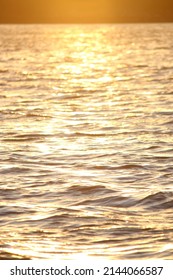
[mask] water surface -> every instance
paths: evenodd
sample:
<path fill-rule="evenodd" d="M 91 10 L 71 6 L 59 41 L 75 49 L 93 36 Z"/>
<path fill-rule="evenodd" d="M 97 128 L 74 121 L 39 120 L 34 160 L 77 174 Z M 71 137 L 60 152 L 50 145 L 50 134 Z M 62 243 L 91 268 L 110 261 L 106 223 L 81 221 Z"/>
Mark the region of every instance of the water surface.
<path fill-rule="evenodd" d="M 102 257 L 106 259 L 171 259 L 173 255 L 173 188 L 173 167 L 172 163 L 173 149 L 173 24 L 121 24 L 117 25 L 0 25 L 0 184 L 0 259 L 49 258 L 75 258 L 79 255 L 97 257 Z"/>

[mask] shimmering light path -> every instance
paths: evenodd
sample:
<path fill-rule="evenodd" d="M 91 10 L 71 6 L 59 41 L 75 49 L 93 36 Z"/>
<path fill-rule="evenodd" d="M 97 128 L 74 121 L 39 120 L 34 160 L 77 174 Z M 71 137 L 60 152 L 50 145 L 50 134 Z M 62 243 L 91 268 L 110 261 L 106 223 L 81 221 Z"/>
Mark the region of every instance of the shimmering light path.
<path fill-rule="evenodd" d="M 75 259 L 80 256 L 102 257 L 108 259 L 153 259 L 160 258 L 171 259 L 173 254 L 173 232 L 172 228 L 173 216 L 172 212 L 173 204 L 173 169 L 172 165 L 173 147 L 173 93 L 172 89 L 173 69 L 173 24 L 132 25 L 0 25 L 0 119 L 1 135 L 0 142 L 0 242 L 1 258 L 70 258 Z"/>

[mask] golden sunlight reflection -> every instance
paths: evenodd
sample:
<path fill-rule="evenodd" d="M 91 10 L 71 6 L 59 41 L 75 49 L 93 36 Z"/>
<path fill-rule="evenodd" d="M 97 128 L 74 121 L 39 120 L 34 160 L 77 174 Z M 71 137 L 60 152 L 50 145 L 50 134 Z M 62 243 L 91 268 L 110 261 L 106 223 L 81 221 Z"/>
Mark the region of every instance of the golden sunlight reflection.
<path fill-rule="evenodd" d="M 36 147 L 41 153 L 46 155 L 51 153 L 51 150 L 48 144 L 42 143 L 38 143 L 34 145 L 36 146 Z"/>
<path fill-rule="evenodd" d="M 160 252 L 168 251 L 173 249 L 173 244 L 172 243 L 168 243 L 170 244 L 167 244 L 161 247 L 159 251 Z"/>
<path fill-rule="evenodd" d="M 0 190 L 1 200 L 2 225 L 0 229 L 2 249 L 6 252 L 33 258 L 86 260 L 95 258 L 116 259 L 134 258 L 139 257 L 145 259 L 147 254 L 152 257 L 166 257 L 168 252 L 170 258 L 173 247 L 171 242 L 172 234 L 172 159 L 173 153 L 171 144 L 173 140 L 172 125 L 172 84 L 170 51 L 172 47 L 172 41 L 165 43 L 170 36 L 172 27 L 156 25 L 112 25 L 66 24 L 68 25 L 40 25 L 37 30 L 34 26 L 10 26 L 2 27 L 4 37 L 9 45 L 7 62 L 2 58 L 6 70 L 1 70 L 3 93 L 0 97 L 2 107 L 0 111 L 1 130 L 0 161 L 1 186 Z M 81 7 L 93 7 L 92 1 L 81 1 Z M 5 48 L 0 43 L 0 56 L 5 53 Z M 150 47 L 146 49 L 146 42 L 151 41 Z M 20 56 L 25 58 L 20 65 Z M 73 13 L 69 9 L 66 13 Z M 65 5 L 61 0 L 63 9 Z M 106 0 L 101 1 L 106 5 Z M 74 0 L 77 6 L 78 0 Z M 75 10 L 76 15 L 80 12 Z"/>

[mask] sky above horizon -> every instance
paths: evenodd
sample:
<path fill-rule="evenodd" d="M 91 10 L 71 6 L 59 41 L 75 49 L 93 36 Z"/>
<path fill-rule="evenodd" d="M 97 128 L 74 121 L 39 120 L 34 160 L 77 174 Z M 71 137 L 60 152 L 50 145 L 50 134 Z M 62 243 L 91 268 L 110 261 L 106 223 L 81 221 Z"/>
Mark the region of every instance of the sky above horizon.
<path fill-rule="evenodd" d="M 59 23 L 81 23 L 118 22 L 146 22 L 173 21 L 173 0 L 0 0 L 0 23 L 48 23 L 56 22 Z"/>

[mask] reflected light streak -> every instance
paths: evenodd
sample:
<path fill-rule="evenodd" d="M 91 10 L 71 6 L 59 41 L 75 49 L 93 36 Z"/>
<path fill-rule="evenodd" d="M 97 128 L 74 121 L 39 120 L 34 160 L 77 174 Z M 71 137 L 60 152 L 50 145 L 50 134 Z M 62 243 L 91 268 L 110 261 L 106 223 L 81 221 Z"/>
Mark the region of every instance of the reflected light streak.
<path fill-rule="evenodd" d="M 68 46 L 73 48 L 74 52 L 69 51 L 59 67 L 55 58 L 55 71 L 50 82 L 51 91 L 47 93 L 47 80 L 46 78 L 44 102 L 40 102 L 38 96 L 33 104 L 26 105 L 26 110 L 22 114 L 36 110 L 32 117 L 34 121 L 31 127 L 31 119 L 27 117 L 16 125 L 14 132 L 20 136 L 17 142 L 12 141 L 5 146 L 11 147 L 14 162 L 20 163 L 19 167 L 23 166 L 23 160 L 28 165 L 32 159 L 35 165 L 29 166 L 29 173 L 24 171 L 15 177 L 10 177 L 8 184 L 8 190 L 12 191 L 11 183 L 15 178 L 18 187 L 10 203 L 21 207 L 26 206 L 27 220 L 21 208 L 22 215 L 19 221 L 27 221 L 24 227 L 19 228 L 17 222 L 15 230 L 20 233 L 13 238 L 14 242 L 9 244 L 15 248 L 11 252 L 36 258 L 44 256 L 44 258 L 67 258 L 79 260 L 86 260 L 101 255 L 106 257 L 111 256 L 115 258 L 138 252 L 140 247 L 141 252 L 154 250 L 148 246 L 157 238 L 151 235 L 149 240 L 144 238 L 139 239 L 135 229 L 147 230 L 156 229 L 159 233 L 164 231 L 162 222 L 165 217 L 151 215 L 138 207 L 127 214 L 126 205 L 120 200 L 124 198 L 139 201 L 151 192 L 162 191 L 163 185 L 157 186 L 162 174 L 158 170 L 163 170 L 163 166 L 156 165 L 156 158 L 165 154 L 168 161 L 167 150 L 152 150 L 159 136 L 155 132 L 160 132 L 160 126 L 170 119 L 171 108 L 166 110 L 160 101 L 160 95 L 150 91 L 150 83 L 147 91 L 145 79 L 141 89 L 135 88 L 136 84 L 133 74 L 129 80 L 126 67 L 119 72 L 119 68 L 124 59 L 117 65 L 112 66 L 112 61 L 102 50 L 106 45 L 103 41 L 103 29 L 97 37 L 97 47 L 93 52 L 95 36 L 84 38 L 82 30 L 78 29 L 75 34 L 71 31 L 67 34 L 70 38 Z M 63 225 L 59 227 L 59 216 L 54 221 L 54 213 L 59 214 L 59 208 L 72 205 L 80 205 L 76 214 L 69 208 L 65 211 L 61 210 Z M 118 210 L 108 189 L 111 186 L 112 190 L 119 191 L 119 199 L 125 212 Z M 158 234 L 158 245 L 153 246 L 156 252 L 163 252 L 173 248 L 173 244 L 166 244 L 160 248 L 160 238 Z M 125 239 L 128 228 L 133 237 L 130 243 Z M 3 175 L 6 181 L 8 171 L 13 165 L 7 165 Z M 50 234 L 39 231 L 44 225 L 50 229 Z M 165 133 L 164 140 L 170 144 L 171 136 Z M 93 224 L 86 223 L 86 217 L 92 217 Z M 124 239 L 117 245 L 116 240 L 119 236 Z M 154 165 L 149 164 L 148 158 L 153 158 Z M 154 169 L 159 169 L 155 172 L 151 178 L 149 174 Z M 153 180 L 147 181 L 152 178 L 157 179 L 156 184 L 152 186 Z M 104 204 L 106 209 L 110 206 L 110 214 L 104 210 Z M 97 224 L 98 213 L 97 209 L 101 209 L 100 216 Z M 13 127 L 13 123 L 9 122 L 9 132 Z M 94 186 L 95 190 L 90 191 L 87 186 Z M 168 112 L 161 117 L 157 112 Z M 162 132 L 169 131 L 169 127 L 165 126 Z M 31 213 L 31 208 L 37 212 L 30 217 Z M 33 131 L 37 131 L 39 137 L 33 135 Z M 28 239 L 25 244 L 24 231 Z M 22 104 L 28 102 L 28 95 Z M 24 202 L 15 198 L 21 196 Z M 118 219 L 122 220 L 120 225 L 116 223 Z M 98 184 L 101 185 L 101 192 L 97 188 Z M 167 171 L 170 172 L 170 160 Z M 74 240 L 71 232 L 74 228 Z M 25 137 L 31 135 L 30 141 Z M 46 219 L 50 217 L 50 225 Z M 84 245 L 82 240 L 88 240 Z M 115 49 L 115 56 L 119 50 Z M 80 184 L 84 189 L 80 191 Z M 73 215 L 75 223 L 73 228 Z M 77 40 L 79 35 L 82 40 Z M 64 232 L 69 232 L 65 237 Z M 48 71 L 52 72 L 52 66 Z M 151 102 L 145 102 L 149 98 Z M 21 156 L 22 162 L 18 161 Z M 79 194 L 76 195 L 76 188 Z M 39 157 L 36 152 L 40 152 Z M 32 196 L 32 206 L 30 202 Z M 91 213 L 87 209 L 92 209 Z M 117 220 L 115 215 L 117 210 Z M 134 165 L 130 166 L 131 161 Z M 142 182 L 142 186 L 138 185 Z"/>
<path fill-rule="evenodd" d="M 167 244 L 162 247 L 161 248 L 159 251 L 160 252 L 169 251 L 167 250 L 172 250 L 173 248 L 173 244 L 169 243 L 170 244 Z"/>
<path fill-rule="evenodd" d="M 37 143 L 39 144 L 35 144 L 35 145 L 41 153 L 46 155 L 51 153 L 51 150 L 49 146 L 45 143 Z"/>

